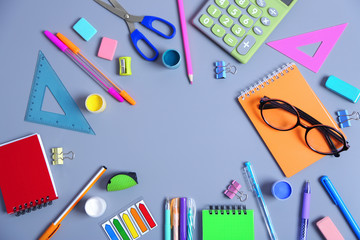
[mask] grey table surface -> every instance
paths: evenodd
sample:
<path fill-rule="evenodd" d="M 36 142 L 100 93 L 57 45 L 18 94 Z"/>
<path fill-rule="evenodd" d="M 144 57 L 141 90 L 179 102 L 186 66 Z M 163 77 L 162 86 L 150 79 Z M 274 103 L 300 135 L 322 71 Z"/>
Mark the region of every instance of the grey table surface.
<path fill-rule="evenodd" d="M 91 0 L 35 1 L 0 1 L 0 54 L 1 82 L 0 93 L 1 101 L 0 142 L 4 142 L 36 132 L 41 135 L 49 160 L 51 147 L 63 147 L 76 153 L 75 161 L 67 161 L 61 166 L 51 166 L 59 197 L 51 207 L 19 217 L 11 216 L 6 213 L 4 202 L 0 197 L 0 239 L 36 239 L 63 210 L 102 164 L 108 168 L 106 173 L 65 219 L 53 239 L 106 239 L 99 223 L 139 197 L 144 198 L 159 226 L 140 239 L 148 240 L 163 239 L 164 201 L 166 197 L 193 197 L 196 201 L 198 209 L 195 239 L 201 239 L 201 210 L 212 204 L 220 205 L 237 204 L 236 200 L 228 200 L 222 192 L 233 178 L 245 186 L 245 181 L 241 173 L 244 162 L 249 161 L 253 164 L 279 239 L 297 239 L 300 220 L 303 184 L 306 179 L 311 181 L 312 192 L 309 233 L 309 239 L 322 239 L 314 223 L 322 217 L 330 216 L 346 240 L 356 238 L 338 208 L 334 205 L 319 181 L 319 177 L 325 174 L 331 178 L 355 219 L 360 221 L 358 175 L 360 166 L 359 157 L 360 151 L 359 122 L 353 122 L 353 127 L 344 129 L 351 146 L 350 150 L 341 154 L 340 158 L 326 157 L 287 180 L 293 185 L 293 193 L 290 199 L 283 201 L 276 200 L 270 193 L 272 183 L 285 177 L 236 100 L 240 91 L 270 72 L 291 60 L 264 44 L 248 64 L 241 64 L 220 49 L 191 25 L 190 21 L 205 1 L 184 1 L 194 72 L 194 85 L 188 83 L 184 61 L 178 69 L 170 70 L 162 66 L 160 58 L 153 62 L 147 62 L 138 55 L 129 40 L 127 27 L 122 20 L 102 8 Z M 359 107 L 325 88 L 324 79 L 332 74 L 359 88 L 359 16 L 360 2 L 356 0 L 300 0 L 265 42 L 284 38 L 344 23 L 350 23 L 317 74 L 298 64 L 300 71 L 334 118 L 336 110 L 344 109 L 360 111 Z M 95 131 L 95 136 L 23 121 L 39 49 L 43 52 Z M 49 42 L 43 34 L 44 30 L 63 33 L 75 42 L 87 56 L 133 96 L 138 103 L 134 106 L 118 102 L 110 97 L 63 54 Z M 121 4 L 132 14 L 158 16 L 173 22 L 178 31 L 172 40 L 163 39 L 139 26 L 161 53 L 170 48 L 183 51 L 176 0 L 125 1 Z M 127 190 L 115 192 L 105 192 L 106 181 L 115 173 L 134 170 L 138 174 L 139 184 Z M 108 208 L 101 218 L 89 218 L 84 211 L 84 201 L 93 195 L 105 198 Z M 106 111 L 97 115 L 86 112 L 84 105 L 85 96 L 95 92 L 103 94 L 108 104 Z M 249 197 L 246 202 L 247 208 L 255 210 L 255 239 L 268 239 L 268 235 L 255 198 L 244 186 Z M 107 37 L 118 40 L 114 61 L 109 61 L 96 57 L 101 37 Z M 86 18 L 99 32 L 88 42 L 84 41 L 73 31 L 72 26 L 81 17 Z M 214 63 L 218 59 L 236 65 L 238 73 L 223 80 L 214 79 Z M 132 76 L 122 77 L 118 75 L 118 63 L 116 59 L 121 56 L 132 56 Z M 56 103 L 46 96 L 44 109 L 56 111 Z"/>

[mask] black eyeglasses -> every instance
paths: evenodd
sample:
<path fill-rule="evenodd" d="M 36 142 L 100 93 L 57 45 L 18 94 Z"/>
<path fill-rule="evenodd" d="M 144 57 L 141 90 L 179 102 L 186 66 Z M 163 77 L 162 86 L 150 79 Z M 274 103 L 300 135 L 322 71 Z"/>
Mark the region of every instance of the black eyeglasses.
<path fill-rule="evenodd" d="M 330 126 L 324 125 L 300 109 L 282 100 L 263 97 L 260 101 L 260 107 L 261 115 L 266 124 L 275 129 L 281 131 L 288 131 L 300 126 L 306 129 L 305 136 L 305 140 L 308 147 L 319 154 L 328 155 L 333 155 L 336 157 L 340 156 L 340 152 L 348 150 L 350 146 L 341 132 Z M 300 118 L 311 124 L 313 126 L 307 126 L 299 120 Z"/>

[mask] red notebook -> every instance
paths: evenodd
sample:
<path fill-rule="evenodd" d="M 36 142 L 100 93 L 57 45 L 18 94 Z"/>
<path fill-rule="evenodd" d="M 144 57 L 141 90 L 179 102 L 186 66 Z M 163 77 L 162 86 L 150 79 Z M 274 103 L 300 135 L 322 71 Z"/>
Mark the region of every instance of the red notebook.
<path fill-rule="evenodd" d="M 4 200 L 6 208 L 8 214 L 14 214 L 18 215 L 50 205 L 52 201 L 58 198 L 55 186 L 48 162 L 40 136 L 37 133 L 29 136 L 11 141 L 0 145 L 0 187 Z"/>

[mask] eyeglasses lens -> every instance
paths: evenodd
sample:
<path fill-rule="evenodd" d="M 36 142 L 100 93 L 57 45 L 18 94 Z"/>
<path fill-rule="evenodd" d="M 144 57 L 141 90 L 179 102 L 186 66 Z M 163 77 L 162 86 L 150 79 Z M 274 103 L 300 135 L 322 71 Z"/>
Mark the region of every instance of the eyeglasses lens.
<path fill-rule="evenodd" d="M 344 147 L 344 143 L 343 142 L 342 137 L 339 133 L 332 129 L 328 127 L 324 126 L 321 126 L 310 129 L 306 136 L 306 140 L 309 146 L 315 150 L 321 153 L 326 154 L 330 154 L 334 152 L 333 150 L 339 151 Z"/>
<path fill-rule="evenodd" d="M 293 107 L 290 105 L 282 101 L 273 100 L 265 103 L 262 108 L 262 115 L 267 124 L 278 130 L 288 130 L 294 127 L 297 123 L 298 119 L 297 114 Z"/>

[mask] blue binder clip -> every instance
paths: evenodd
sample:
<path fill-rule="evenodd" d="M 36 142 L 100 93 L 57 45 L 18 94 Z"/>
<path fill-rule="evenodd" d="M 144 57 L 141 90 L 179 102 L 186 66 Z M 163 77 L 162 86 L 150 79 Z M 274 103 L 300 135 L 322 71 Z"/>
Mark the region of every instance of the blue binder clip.
<path fill-rule="evenodd" d="M 215 75 L 216 79 L 225 79 L 226 77 L 226 73 L 236 74 L 237 70 L 235 66 L 230 66 L 230 64 L 226 64 L 225 61 L 216 61 L 215 64 L 216 68 L 215 69 L 216 77 Z"/>
<path fill-rule="evenodd" d="M 347 110 L 339 110 L 341 111 L 337 111 L 336 113 L 338 117 L 337 118 L 340 128 L 351 127 L 351 121 L 349 120 L 360 120 L 360 113 L 355 111 L 350 114 L 349 115 Z"/>

